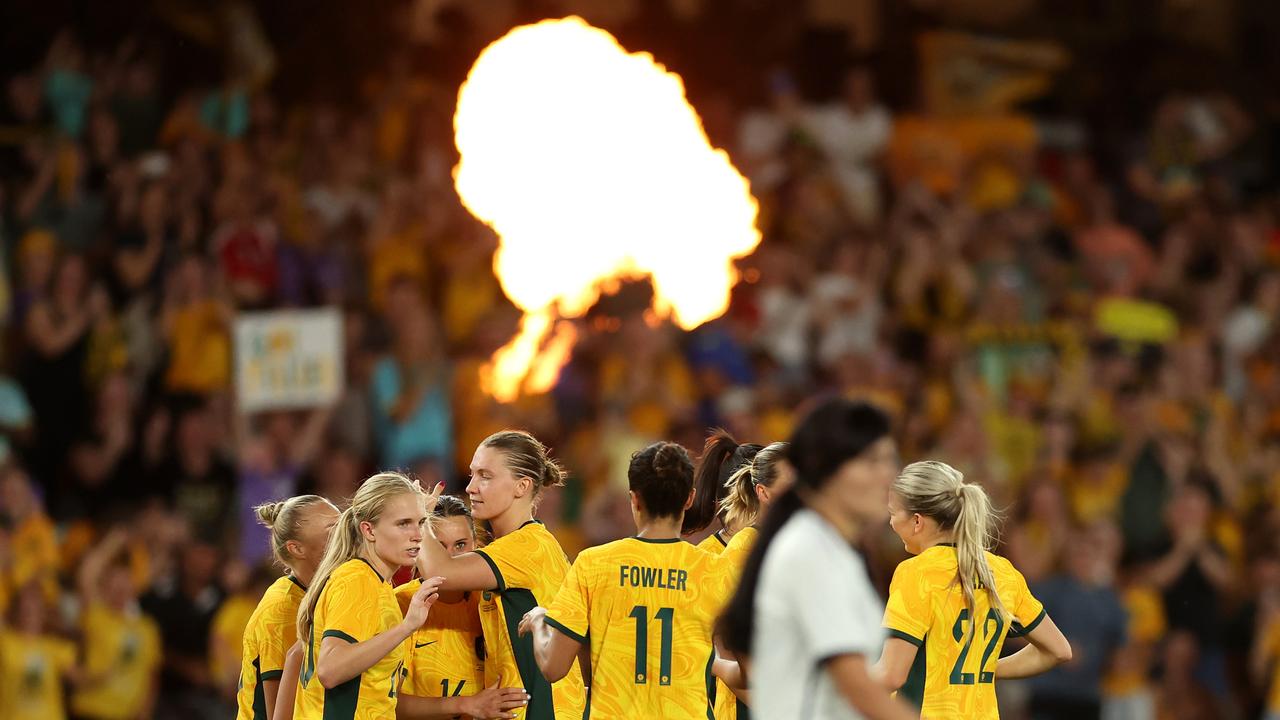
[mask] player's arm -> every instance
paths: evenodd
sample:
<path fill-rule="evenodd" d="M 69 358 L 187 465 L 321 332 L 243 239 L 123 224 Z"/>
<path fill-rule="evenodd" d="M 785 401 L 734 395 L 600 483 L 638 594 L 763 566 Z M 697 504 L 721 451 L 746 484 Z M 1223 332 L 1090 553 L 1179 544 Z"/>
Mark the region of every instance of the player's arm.
<path fill-rule="evenodd" d="M 522 688 L 499 688 L 500 681 L 472 696 L 443 697 L 439 698 L 400 694 L 397 698 L 396 716 L 398 720 L 450 720 L 458 716 L 466 716 L 479 720 L 501 719 L 505 720 L 516 717 L 514 710 L 527 705 L 529 694 Z"/>
<path fill-rule="evenodd" d="M 316 662 L 316 677 L 325 689 L 332 689 L 366 671 L 394 650 L 425 622 L 430 608 L 437 596 L 441 578 L 434 577 L 424 582 L 412 599 L 401 623 L 366 640 L 353 642 L 346 638 L 329 635 L 323 637 Z"/>
<path fill-rule="evenodd" d="M 896 636 L 892 636 L 886 639 L 879 662 L 873 667 L 873 674 L 889 692 L 893 692 L 898 690 L 905 684 L 918 651 L 918 645 Z"/>
<path fill-rule="evenodd" d="M 294 704 L 303 657 L 305 651 L 301 641 L 297 641 L 287 652 L 280 679 L 276 681 L 264 681 L 263 685 L 267 708 L 267 716 L 272 720 L 292 720 Z M 276 686 L 274 694 L 267 682 L 275 682 Z"/>
<path fill-rule="evenodd" d="M 825 661 L 825 668 L 832 680 L 834 687 L 850 706 L 863 716 L 872 720 L 917 720 L 918 714 L 906 704 L 892 697 L 872 675 L 864 657 L 860 654 L 840 654 Z"/>
<path fill-rule="evenodd" d="M 578 654 L 585 645 L 584 638 L 571 637 L 567 632 L 546 622 L 547 610 L 541 607 L 535 607 L 522 618 L 518 631 L 521 636 L 532 633 L 535 659 L 544 677 L 550 682 L 555 682 L 566 676 Z"/>
<path fill-rule="evenodd" d="M 1030 631 L 1023 636 L 1028 640 L 1028 645 L 1014 653 L 998 660 L 996 670 L 996 677 L 1000 679 L 1012 679 L 1029 677 L 1043 673 L 1057 666 L 1070 661 L 1072 657 L 1072 649 L 1068 641 L 1049 616 L 1044 615 L 1043 619 Z"/>
<path fill-rule="evenodd" d="M 423 526 L 431 541 L 424 540 L 417 561 L 418 574 L 422 577 L 441 577 L 443 581 L 439 589 L 443 591 L 479 591 L 503 589 L 496 568 L 488 558 L 476 552 L 466 553 L 453 558 L 436 539 L 430 522 Z M 432 512 L 444 486 L 442 482 L 426 494 L 425 500 L 428 513 Z"/>

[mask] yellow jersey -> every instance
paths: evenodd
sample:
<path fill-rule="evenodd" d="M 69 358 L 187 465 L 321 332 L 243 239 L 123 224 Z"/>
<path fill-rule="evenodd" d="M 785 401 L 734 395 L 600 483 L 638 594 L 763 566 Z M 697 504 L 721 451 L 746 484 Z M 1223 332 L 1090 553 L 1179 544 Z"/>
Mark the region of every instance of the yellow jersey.
<path fill-rule="evenodd" d="M 63 702 L 63 677 L 75 664 L 75 648 L 72 643 L 50 636 L 35 636 L 0 630 L 0 698 L 4 698 L 0 710 L 0 718 L 7 720 L 60 720 L 66 717 Z"/>
<path fill-rule="evenodd" d="M 407 673 L 400 689 L 401 693 L 424 697 L 449 697 L 474 695 L 484 684 L 484 654 L 483 633 L 480 626 L 477 593 L 468 593 L 462 601 L 454 603 L 435 602 L 424 625 L 413 633 L 406 665 Z M 413 595 L 422 586 L 419 578 L 395 589 L 396 596 L 402 611 L 406 609 Z"/>
<path fill-rule="evenodd" d="M 1148 669 L 1153 648 L 1166 635 L 1167 621 L 1162 597 L 1155 588 L 1143 585 L 1133 585 L 1123 592 L 1122 601 L 1128 615 L 1127 638 L 1130 647 L 1138 649 L 1137 657 L 1125 663 L 1113 662 L 1112 667 L 1104 677 L 1101 684 L 1104 697 L 1122 697 L 1147 688 L 1150 684 Z"/>
<path fill-rule="evenodd" d="M 999 718 L 994 687 L 995 668 L 1005 636 L 1013 629 L 1020 634 L 1032 631 L 1046 616 L 1042 604 L 1032 596 L 1022 575 L 1004 558 L 986 552 L 1000 598 L 1011 617 L 1007 620 L 990 604 L 987 591 L 977 590 L 972 613 L 966 606 L 957 578 L 957 563 L 954 545 L 936 545 L 901 563 L 894 572 L 883 622 L 891 635 L 919 647 L 909 678 L 899 694 L 921 707 L 921 720 L 932 718 Z"/>
<path fill-rule="evenodd" d="M 531 520 L 509 534 L 495 540 L 475 552 L 487 561 L 497 581 L 497 590 L 481 592 L 479 611 L 487 653 L 484 666 L 485 686 L 498 682 L 505 687 L 514 686 L 517 677 L 530 695 L 528 706 L 514 711 L 518 720 L 580 720 L 585 706 L 585 685 L 576 659 L 568 674 L 553 686 L 546 681 L 536 663 L 531 636 L 518 637 L 517 628 L 524 614 L 536 606 L 553 601 L 569 569 L 569 563 L 556 539 L 539 521 Z"/>
<path fill-rule="evenodd" d="M 297 613 L 306 590 L 300 581 L 292 576 L 283 576 L 275 581 L 266 591 L 249 618 L 243 632 L 240 654 L 240 672 L 237 696 L 238 720 L 268 720 L 262 682 L 281 679 L 286 654 L 296 640 Z"/>
<path fill-rule="evenodd" d="M 148 700 L 153 680 L 161 660 L 161 645 L 159 629 L 153 620 L 137 611 L 119 612 L 101 603 L 93 603 L 86 608 L 81 621 L 84 643 L 84 661 L 87 675 L 101 680 L 76 690 L 71 697 L 71 708 L 77 716 L 99 720 L 124 720 L 141 716 Z"/>
<path fill-rule="evenodd" d="M 758 537 L 758 530 L 751 525 L 740 530 L 730 538 L 725 548 L 720 554 L 721 558 L 727 562 L 732 583 L 735 587 L 752 549 Z"/>
<path fill-rule="evenodd" d="M 334 688 L 326 690 L 315 676 L 317 659 L 323 638 L 334 637 L 352 643 L 366 641 L 402 622 L 403 618 L 392 587 L 367 561 L 359 558 L 347 561 L 334 570 L 318 598 L 299 680 L 300 686 L 295 699 L 294 719 L 299 720 L 372 720 L 394 717 L 399 684 L 403 677 L 408 639 L 364 672 Z"/>
<path fill-rule="evenodd" d="M 237 681 L 237 692 L 241 681 L 242 648 L 246 629 L 251 618 L 257 607 L 258 601 L 254 596 L 244 591 L 228 597 L 217 610 L 211 622 L 210 631 L 211 640 L 208 655 L 210 677 L 218 688 L 228 687 L 233 679 Z"/>
<path fill-rule="evenodd" d="M 677 538 L 657 540 L 629 538 L 584 550 L 578 557 L 548 612 L 547 623 L 591 649 L 592 676 L 588 716 L 600 719 L 644 717 L 705 720 L 711 712 L 717 691 L 710 666 L 715 656 L 712 641 L 713 626 L 726 600 L 722 565 L 717 557 Z"/>
<path fill-rule="evenodd" d="M 714 555 L 721 555 L 729 542 L 724 537 L 724 529 L 719 529 L 699 542 L 697 547 L 702 550 L 710 553 Z"/>
<path fill-rule="evenodd" d="M 758 530 L 753 526 L 748 526 L 741 529 L 730 538 L 719 555 L 725 567 L 724 578 L 726 584 L 725 603 L 731 597 L 736 588 L 747 559 L 758 537 Z M 734 695 L 731 689 L 721 681 L 717 680 L 717 693 L 714 720 L 734 720 L 740 715 L 748 717 L 749 707 Z"/>

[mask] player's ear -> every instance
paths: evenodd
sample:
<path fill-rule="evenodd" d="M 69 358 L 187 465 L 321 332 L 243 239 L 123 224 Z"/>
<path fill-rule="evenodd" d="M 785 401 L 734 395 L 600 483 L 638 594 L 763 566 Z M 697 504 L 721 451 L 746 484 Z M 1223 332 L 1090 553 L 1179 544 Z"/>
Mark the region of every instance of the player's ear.
<path fill-rule="evenodd" d="M 364 539 L 369 542 L 374 542 L 375 538 L 372 532 L 372 523 L 365 521 L 361 521 L 358 526 L 361 534 Z"/>
<path fill-rule="evenodd" d="M 696 494 L 696 488 L 691 491 L 683 507 L 683 511 L 688 511 L 692 506 L 694 502 Z"/>
<path fill-rule="evenodd" d="M 643 508 L 639 495 L 634 491 L 629 491 L 631 508 L 633 512 L 640 512 Z"/>

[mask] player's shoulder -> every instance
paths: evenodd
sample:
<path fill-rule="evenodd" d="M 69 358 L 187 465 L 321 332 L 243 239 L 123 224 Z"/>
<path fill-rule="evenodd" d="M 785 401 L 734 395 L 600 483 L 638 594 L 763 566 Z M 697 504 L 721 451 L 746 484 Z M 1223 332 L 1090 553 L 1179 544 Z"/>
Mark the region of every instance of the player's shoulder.
<path fill-rule="evenodd" d="M 985 554 L 988 564 L 997 580 L 1004 579 L 1013 579 L 1022 580 L 1022 575 L 1009 559 L 988 551 Z"/>
<path fill-rule="evenodd" d="M 366 586 L 375 586 L 383 584 L 384 580 L 376 570 L 367 561 L 360 558 L 356 558 L 343 563 L 333 570 L 329 578 L 326 589 L 331 591 Z"/>

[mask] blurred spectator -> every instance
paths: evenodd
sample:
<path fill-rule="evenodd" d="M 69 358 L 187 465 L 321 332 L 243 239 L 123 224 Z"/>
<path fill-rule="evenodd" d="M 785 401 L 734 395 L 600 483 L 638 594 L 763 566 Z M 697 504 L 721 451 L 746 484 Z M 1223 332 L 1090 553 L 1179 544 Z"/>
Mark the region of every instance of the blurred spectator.
<path fill-rule="evenodd" d="M 1031 584 L 1032 593 L 1042 601 L 1072 645 L 1073 662 L 1027 681 L 1031 691 L 1031 719 L 1038 720 L 1101 718 L 1102 709 L 1101 682 L 1118 649 L 1124 645 L 1127 622 L 1125 611 L 1113 587 L 1118 557 L 1118 533 L 1112 526 L 1099 524 L 1075 529 L 1068 539 L 1063 557 L 1067 573 Z"/>
<path fill-rule="evenodd" d="M 175 720 L 219 717 L 214 681 L 209 672 L 209 641 L 211 624 L 224 596 L 216 582 L 219 552 L 215 546 L 196 540 L 182 546 L 180 560 L 168 576 L 159 578 L 149 593 L 142 598 L 142 607 L 156 622 L 160 629 L 163 643 L 163 658 L 160 699 L 156 717 Z"/>

